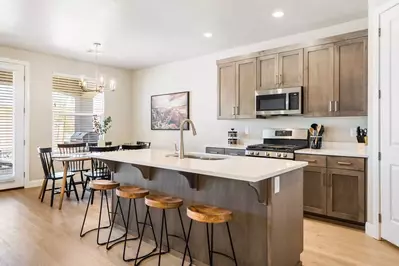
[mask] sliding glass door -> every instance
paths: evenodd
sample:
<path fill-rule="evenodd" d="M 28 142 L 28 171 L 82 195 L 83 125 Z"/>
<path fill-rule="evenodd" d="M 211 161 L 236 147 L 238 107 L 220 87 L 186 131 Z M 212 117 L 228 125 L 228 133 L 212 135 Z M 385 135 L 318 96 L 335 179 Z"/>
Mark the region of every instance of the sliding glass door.
<path fill-rule="evenodd" d="M 25 69 L 23 65 L 0 62 L 0 190 L 20 187 L 24 186 L 24 115 L 25 87 L 24 81 Z"/>

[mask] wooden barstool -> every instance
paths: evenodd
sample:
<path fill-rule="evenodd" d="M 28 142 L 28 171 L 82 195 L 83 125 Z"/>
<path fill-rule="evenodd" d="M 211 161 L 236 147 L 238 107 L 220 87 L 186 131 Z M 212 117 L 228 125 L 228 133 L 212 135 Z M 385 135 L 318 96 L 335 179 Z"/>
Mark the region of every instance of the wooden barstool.
<path fill-rule="evenodd" d="M 144 257 L 140 260 L 139 254 L 144 233 L 145 226 L 143 226 L 138 249 L 137 251 L 135 265 L 139 265 L 142 261 L 148 258 L 153 256 L 158 255 L 158 266 L 160 266 L 161 260 L 161 255 L 165 254 L 170 252 L 169 237 L 174 237 L 182 240 L 186 242 L 187 241 L 183 222 L 180 210 L 180 208 L 183 204 L 183 200 L 180 198 L 168 196 L 156 195 L 147 195 L 145 198 L 145 204 L 147 205 L 147 209 L 145 218 L 144 223 L 145 224 L 150 213 L 149 210 L 151 208 L 162 209 L 161 228 L 159 247 L 159 251 L 158 254 L 153 254 Z M 166 210 L 170 210 L 175 208 L 178 212 L 183 234 L 183 237 L 177 235 L 173 235 L 168 233 L 166 214 Z M 167 243 L 167 251 L 162 252 L 162 244 L 164 231 L 164 227 Z M 192 259 L 190 249 L 186 246 L 190 259 L 190 266 L 192 263 Z M 156 248 L 158 248 L 158 244 L 154 236 L 156 244 Z"/>
<path fill-rule="evenodd" d="M 87 204 L 86 210 L 81 229 L 80 233 L 80 237 L 84 237 L 88 233 L 97 230 L 97 245 L 104 245 L 108 243 L 108 241 L 104 242 L 99 242 L 100 229 L 105 229 L 111 227 L 111 221 L 109 205 L 107 192 L 116 188 L 120 185 L 118 182 L 107 180 L 97 179 L 99 180 L 94 180 L 90 181 L 89 185 L 90 189 L 90 195 Z M 94 191 L 100 191 L 101 195 L 100 211 L 99 214 L 98 226 L 83 233 L 84 226 L 86 221 L 88 210 L 94 198 Z M 107 212 L 109 221 L 109 225 L 101 227 L 101 222 L 104 196 L 105 196 L 106 202 Z M 113 242 L 120 239 L 116 239 L 111 242 Z"/>
<path fill-rule="evenodd" d="M 189 240 L 191 232 L 193 220 L 202 223 L 206 223 L 207 237 L 208 247 L 209 261 L 209 265 L 213 266 L 213 254 L 218 254 L 226 257 L 234 261 L 235 265 L 237 266 L 237 262 L 229 226 L 229 222 L 232 218 L 232 213 L 231 211 L 213 206 L 205 205 L 195 205 L 187 208 L 187 216 L 191 219 L 188 232 L 185 249 L 183 257 L 182 265 L 183 265 L 188 247 Z M 230 243 L 232 251 L 233 257 L 226 254 L 220 252 L 214 251 L 213 242 L 213 238 L 214 224 L 219 224 L 221 223 L 225 223 L 227 228 Z M 212 226 L 209 234 L 209 223 Z"/>
<path fill-rule="evenodd" d="M 116 189 L 117 202 L 116 204 L 114 214 L 106 248 L 109 250 L 115 245 L 119 243 L 124 242 L 123 256 L 123 261 L 128 262 L 137 259 L 135 258 L 126 258 L 126 251 L 127 241 L 136 240 L 140 238 L 139 224 L 142 224 L 144 228 L 144 226 L 150 226 L 152 230 L 154 239 L 156 240 L 155 234 L 151 217 L 149 213 L 149 225 L 138 221 L 136 199 L 142 199 L 149 194 L 149 190 L 135 186 L 121 186 Z M 112 242 L 110 240 L 114 226 L 115 222 L 116 215 L 118 214 L 118 207 L 125 227 L 124 239 L 116 241 L 111 245 L 108 245 Z M 137 232 L 138 236 L 128 239 L 128 227 L 130 223 L 130 219 L 131 207 L 132 199 L 133 201 Z M 129 200 L 127 221 L 126 222 L 121 205 L 120 200 L 122 198 Z M 142 257 L 142 258 L 147 256 L 155 252 L 157 248 L 155 247 L 150 253 Z"/>

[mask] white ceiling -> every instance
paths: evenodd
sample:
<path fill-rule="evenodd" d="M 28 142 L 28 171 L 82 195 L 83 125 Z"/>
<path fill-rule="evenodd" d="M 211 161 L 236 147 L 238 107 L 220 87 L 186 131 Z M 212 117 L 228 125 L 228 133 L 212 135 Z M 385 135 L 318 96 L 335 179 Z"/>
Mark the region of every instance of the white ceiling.
<path fill-rule="evenodd" d="M 91 61 L 93 56 L 86 53 L 94 42 L 101 42 L 103 53 L 99 61 L 104 64 L 128 68 L 141 68 L 192 57 L 234 47 L 319 28 L 367 16 L 367 0 L 0 0 L 0 44 L 18 47 L 51 54 L 57 54 L 82 60 Z M 271 13 L 276 9 L 283 9 L 286 15 L 280 19 L 272 18 Z M 213 32 L 213 38 L 209 39 L 203 37 L 203 32 Z"/>

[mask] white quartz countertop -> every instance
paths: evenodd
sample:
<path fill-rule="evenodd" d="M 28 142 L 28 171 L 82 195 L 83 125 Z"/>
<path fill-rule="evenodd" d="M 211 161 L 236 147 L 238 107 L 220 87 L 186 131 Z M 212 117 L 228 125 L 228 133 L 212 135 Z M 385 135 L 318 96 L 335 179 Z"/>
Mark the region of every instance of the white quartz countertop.
<path fill-rule="evenodd" d="M 144 149 L 142 150 L 131 150 L 93 154 L 92 156 L 96 158 L 124 163 L 140 165 L 152 167 L 192 173 L 250 182 L 257 182 L 299 169 L 307 166 L 307 162 L 247 157 L 217 155 L 211 155 L 214 157 L 222 157 L 226 160 L 208 160 L 192 159 L 186 158 L 182 160 L 176 157 L 166 157 L 174 152 L 154 149 Z M 201 153 L 192 153 L 186 152 L 186 154 L 210 156 L 209 154 Z"/>
<path fill-rule="evenodd" d="M 204 147 L 213 148 L 217 148 L 234 149 L 241 149 L 245 150 L 248 145 L 246 144 L 217 144 L 213 145 L 207 145 Z"/>
<path fill-rule="evenodd" d="M 322 149 L 303 149 L 295 151 L 296 154 L 322 155 L 333 156 L 355 157 L 364 158 L 368 158 L 367 147 L 363 144 L 351 143 L 329 142 L 324 142 Z"/>

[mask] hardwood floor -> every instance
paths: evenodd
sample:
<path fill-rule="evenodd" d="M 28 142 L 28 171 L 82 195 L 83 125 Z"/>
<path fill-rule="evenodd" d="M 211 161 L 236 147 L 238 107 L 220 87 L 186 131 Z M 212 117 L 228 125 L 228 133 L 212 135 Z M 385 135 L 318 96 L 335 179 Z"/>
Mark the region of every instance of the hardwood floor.
<path fill-rule="evenodd" d="M 98 247 L 95 242 L 95 233 L 90 234 L 83 238 L 79 238 L 79 233 L 86 201 L 82 203 L 76 203 L 71 196 L 71 200 L 66 199 L 62 211 L 49 207 L 49 198 L 42 204 L 37 199 L 38 189 L 23 189 L 17 190 L 0 192 L 0 266 L 45 266 L 72 265 L 76 266 L 85 265 L 107 266 L 134 265 L 122 261 L 122 246 L 118 246 L 107 252 L 105 247 Z M 313 220 L 305 220 L 305 250 L 302 256 L 303 266 L 310 266 L 316 265 L 325 266 L 351 266 L 355 265 L 368 266 L 399 266 L 399 249 L 387 243 L 374 240 L 360 231 Z M 164 264 L 169 266 L 180 265 L 180 259 L 168 254 L 163 260 Z M 97 222 L 95 210 L 89 216 L 89 222 L 92 226 Z M 152 259 L 142 265 L 148 266 L 157 265 L 157 259 Z M 130 255 L 133 256 L 136 241 L 131 243 Z M 147 250 L 151 247 L 146 245 Z"/>

